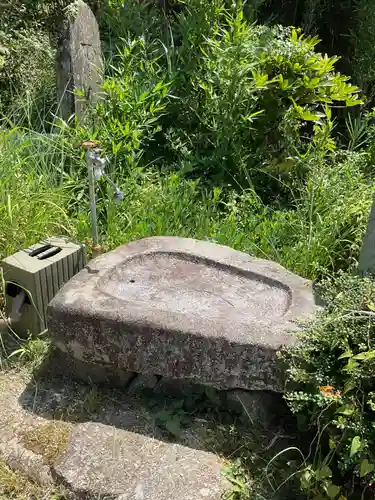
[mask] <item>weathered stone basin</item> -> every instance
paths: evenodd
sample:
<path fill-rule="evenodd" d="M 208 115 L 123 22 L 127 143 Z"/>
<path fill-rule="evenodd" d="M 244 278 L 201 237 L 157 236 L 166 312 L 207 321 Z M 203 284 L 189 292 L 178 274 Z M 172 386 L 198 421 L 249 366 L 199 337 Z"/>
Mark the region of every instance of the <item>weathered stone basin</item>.
<path fill-rule="evenodd" d="M 129 259 L 107 274 L 98 283 L 98 288 L 105 293 L 122 301 L 143 304 L 151 312 L 155 310 L 187 315 L 194 315 L 211 320 L 254 321 L 264 324 L 268 324 L 283 316 L 290 306 L 290 290 L 280 282 L 249 271 L 244 271 L 229 265 L 218 265 L 215 261 L 178 253 L 156 252 Z"/>
<path fill-rule="evenodd" d="M 316 309 L 311 283 L 287 271 L 275 263 L 253 258 L 248 255 L 223 246 L 195 240 L 170 237 L 153 237 L 130 243 L 96 259 L 64 286 L 50 304 L 48 311 L 50 334 L 56 346 L 71 358 L 83 362 L 87 369 L 104 368 L 108 374 L 127 370 L 140 373 L 151 373 L 173 378 L 188 378 L 223 389 L 236 388 L 282 390 L 283 378 L 276 360 L 276 352 L 281 346 L 296 342 L 293 333 L 299 321 L 314 313 Z"/>

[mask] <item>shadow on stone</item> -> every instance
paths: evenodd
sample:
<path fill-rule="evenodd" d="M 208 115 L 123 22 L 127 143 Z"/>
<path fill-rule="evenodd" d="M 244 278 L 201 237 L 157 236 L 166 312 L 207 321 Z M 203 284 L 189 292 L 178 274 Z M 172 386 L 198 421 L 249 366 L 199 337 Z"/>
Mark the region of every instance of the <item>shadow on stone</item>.
<path fill-rule="evenodd" d="M 279 452 L 297 443 L 294 433 L 295 425 L 285 413 L 281 395 L 266 391 L 219 391 L 211 387 L 194 384 L 185 380 L 170 380 L 160 377 L 133 374 L 114 386 L 110 383 L 97 385 L 72 378 L 71 373 L 77 374 L 77 366 L 72 373 L 65 355 L 54 350 L 33 377 L 19 398 L 19 403 L 28 411 L 49 420 L 62 420 L 74 423 L 67 450 L 51 466 L 52 475 L 56 481 L 75 493 L 77 498 L 90 498 L 89 491 L 111 496 L 96 496 L 92 498 L 119 498 L 116 492 L 127 491 L 121 479 L 108 480 L 128 463 L 127 473 L 134 491 L 138 492 L 138 479 L 146 495 L 148 482 L 158 474 L 168 477 L 173 474 L 173 484 L 179 485 L 179 473 L 186 484 L 200 486 L 199 497 L 214 500 L 221 498 L 222 485 L 220 469 L 225 463 L 227 456 L 235 464 L 235 457 L 251 457 L 248 467 L 252 468 L 254 475 L 261 474 L 266 463 Z M 203 465 L 195 468 L 189 476 L 172 464 L 176 461 Z M 151 496 L 150 500 L 180 499 L 177 486 L 175 497 L 162 491 L 159 496 Z M 111 454 L 112 437 L 118 446 L 119 458 L 114 460 Z M 139 469 L 135 470 L 130 467 L 132 453 L 139 462 Z M 168 457 L 165 470 L 160 471 L 156 465 L 164 463 L 164 457 Z M 210 484 L 207 488 L 199 484 L 200 470 L 203 475 L 203 484 Z M 148 450 L 151 458 L 147 461 L 144 457 L 144 449 Z M 92 474 L 103 479 L 91 482 Z M 191 495 L 198 494 L 193 487 Z M 279 494 L 286 494 L 284 488 Z"/>
<path fill-rule="evenodd" d="M 125 374 L 115 381 L 109 378 L 106 384 L 100 376 L 100 384 L 96 385 L 93 379 L 84 382 L 71 377 L 72 372 L 76 378 L 80 367 L 69 367 L 70 359 L 57 350 L 53 350 L 31 380 L 20 398 L 20 404 L 28 411 L 52 420 L 65 420 L 75 422 L 96 422 L 157 438 L 167 442 L 179 442 L 187 446 L 199 449 L 214 449 L 218 452 L 222 443 L 213 443 L 213 436 L 219 426 L 233 426 L 250 431 L 260 428 L 265 435 L 274 433 L 284 419 L 287 412 L 281 395 L 266 391 L 219 391 L 211 387 L 196 384 L 186 380 L 172 380 L 150 375 Z"/>

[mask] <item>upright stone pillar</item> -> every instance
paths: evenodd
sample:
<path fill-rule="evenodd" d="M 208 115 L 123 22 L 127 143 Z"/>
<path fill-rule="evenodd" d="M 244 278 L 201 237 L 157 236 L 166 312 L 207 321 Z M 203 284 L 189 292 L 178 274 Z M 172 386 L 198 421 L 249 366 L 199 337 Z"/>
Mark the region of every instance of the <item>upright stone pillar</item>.
<path fill-rule="evenodd" d="M 74 114 L 82 121 L 89 107 L 96 104 L 100 97 L 100 87 L 103 76 L 103 61 L 98 23 L 90 7 L 82 0 L 78 0 L 69 7 L 63 31 L 58 42 L 57 59 L 57 93 L 59 105 L 59 114 L 62 119 L 67 120 Z"/>
<path fill-rule="evenodd" d="M 371 209 L 369 217 L 367 230 L 364 239 L 359 259 L 359 271 L 362 273 L 375 272 L 375 195 L 374 200 Z"/>

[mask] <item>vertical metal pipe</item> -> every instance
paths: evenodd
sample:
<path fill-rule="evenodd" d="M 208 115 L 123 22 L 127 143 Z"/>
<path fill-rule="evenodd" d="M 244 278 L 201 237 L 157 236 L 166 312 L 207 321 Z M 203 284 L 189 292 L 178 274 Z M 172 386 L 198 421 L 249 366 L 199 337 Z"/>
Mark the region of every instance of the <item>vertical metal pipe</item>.
<path fill-rule="evenodd" d="M 98 239 L 97 216 L 97 211 L 95 191 L 95 184 L 94 167 L 91 154 L 91 151 L 87 151 L 86 155 L 86 159 L 88 168 L 89 190 L 90 203 L 91 209 L 91 222 L 92 236 L 93 246 L 98 245 Z"/>

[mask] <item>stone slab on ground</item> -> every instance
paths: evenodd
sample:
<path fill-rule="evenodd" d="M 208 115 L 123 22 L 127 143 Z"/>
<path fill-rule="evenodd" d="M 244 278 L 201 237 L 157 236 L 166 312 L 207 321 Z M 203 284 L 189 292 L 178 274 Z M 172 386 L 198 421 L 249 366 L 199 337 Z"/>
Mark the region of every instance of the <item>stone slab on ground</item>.
<path fill-rule="evenodd" d="M 281 346 L 293 344 L 296 340 L 293 334 L 299 321 L 314 314 L 316 307 L 311 283 L 289 272 L 275 263 L 255 258 L 227 247 L 190 239 L 167 237 L 153 237 L 130 243 L 97 258 L 60 290 L 48 307 L 48 328 L 55 345 L 70 356 L 82 360 L 93 368 L 104 366 L 113 372 L 126 370 L 163 376 L 169 378 L 187 378 L 222 389 L 240 388 L 283 391 L 283 375 L 276 359 L 276 353 Z"/>
<path fill-rule="evenodd" d="M 18 471 L 45 488 L 47 499 L 47 491 L 55 487 L 65 492 L 64 485 L 56 484 L 56 476 L 52 477 L 50 467 L 50 450 L 55 454 L 52 463 L 66 450 L 67 442 L 57 448 L 52 449 L 59 440 L 55 433 L 68 435 L 70 429 L 80 425 L 78 422 L 90 420 L 119 433 L 123 428 L 131 435 L 138 435 L 147 440 L 147 436 L 165 447 L 169 446 L 167 432 L 155 425 L 155 415 L 137 399 L 107 390 L 102 393 L 92 392 L 93 388 L 84 384 L 77 384 L 72 380 L 48 377 L 35 379 L 30 373 L 17 372 L 0 372 L 0 460 L 14 470 Z M 181 430 L 181 435 L 178 439 L 181 449 L 186 451 L 186 456 L 199 457 L 210 456 L 214 462 L 217 456 L 197 451 L 206 449 L 207 439 L 212 436 L 211 427 L 207 424 L 192 422 L 188 428 Z M 94 408 L 90 408 L 93 402 L 92 396 L 96 397 L 97 403 Z M 75 499 L 80 497 L 72 494 L 63 497 Z M 215 466 L 220 467 L 220 462 L 216 461 Z M 99 500 L 97 495 L 93 500 Z"/>
<path fill-rule="evenodd" d="M 20 472 L 36 482 L 46 487 L 46 491 L 53 483 L 49 468 L 45 461 L 43 456 L 35 453 L 26 447 L 24 441 L 25 433 L 35 432 L 50 422 L 49 421 L 24 409 L 19 401 L 30 380 L 30 375 L 21 371 L 2 371 L 0 377 L 0 458 L 12 469 Z"/>
<path fill-rule="evenodd" d="M 101 424 L 86 423 L 77 425 L 71 434 L 67 450 L 55 463 L 52 468 L 53 475 L 80 498 L 135 500 L 219 500 L 229 485 L 220 474 L 221 466 L 219 458 L 210 453 L 196 450 L 172 443 L 167 443 L 139 434 L 117 429 Z"/>

